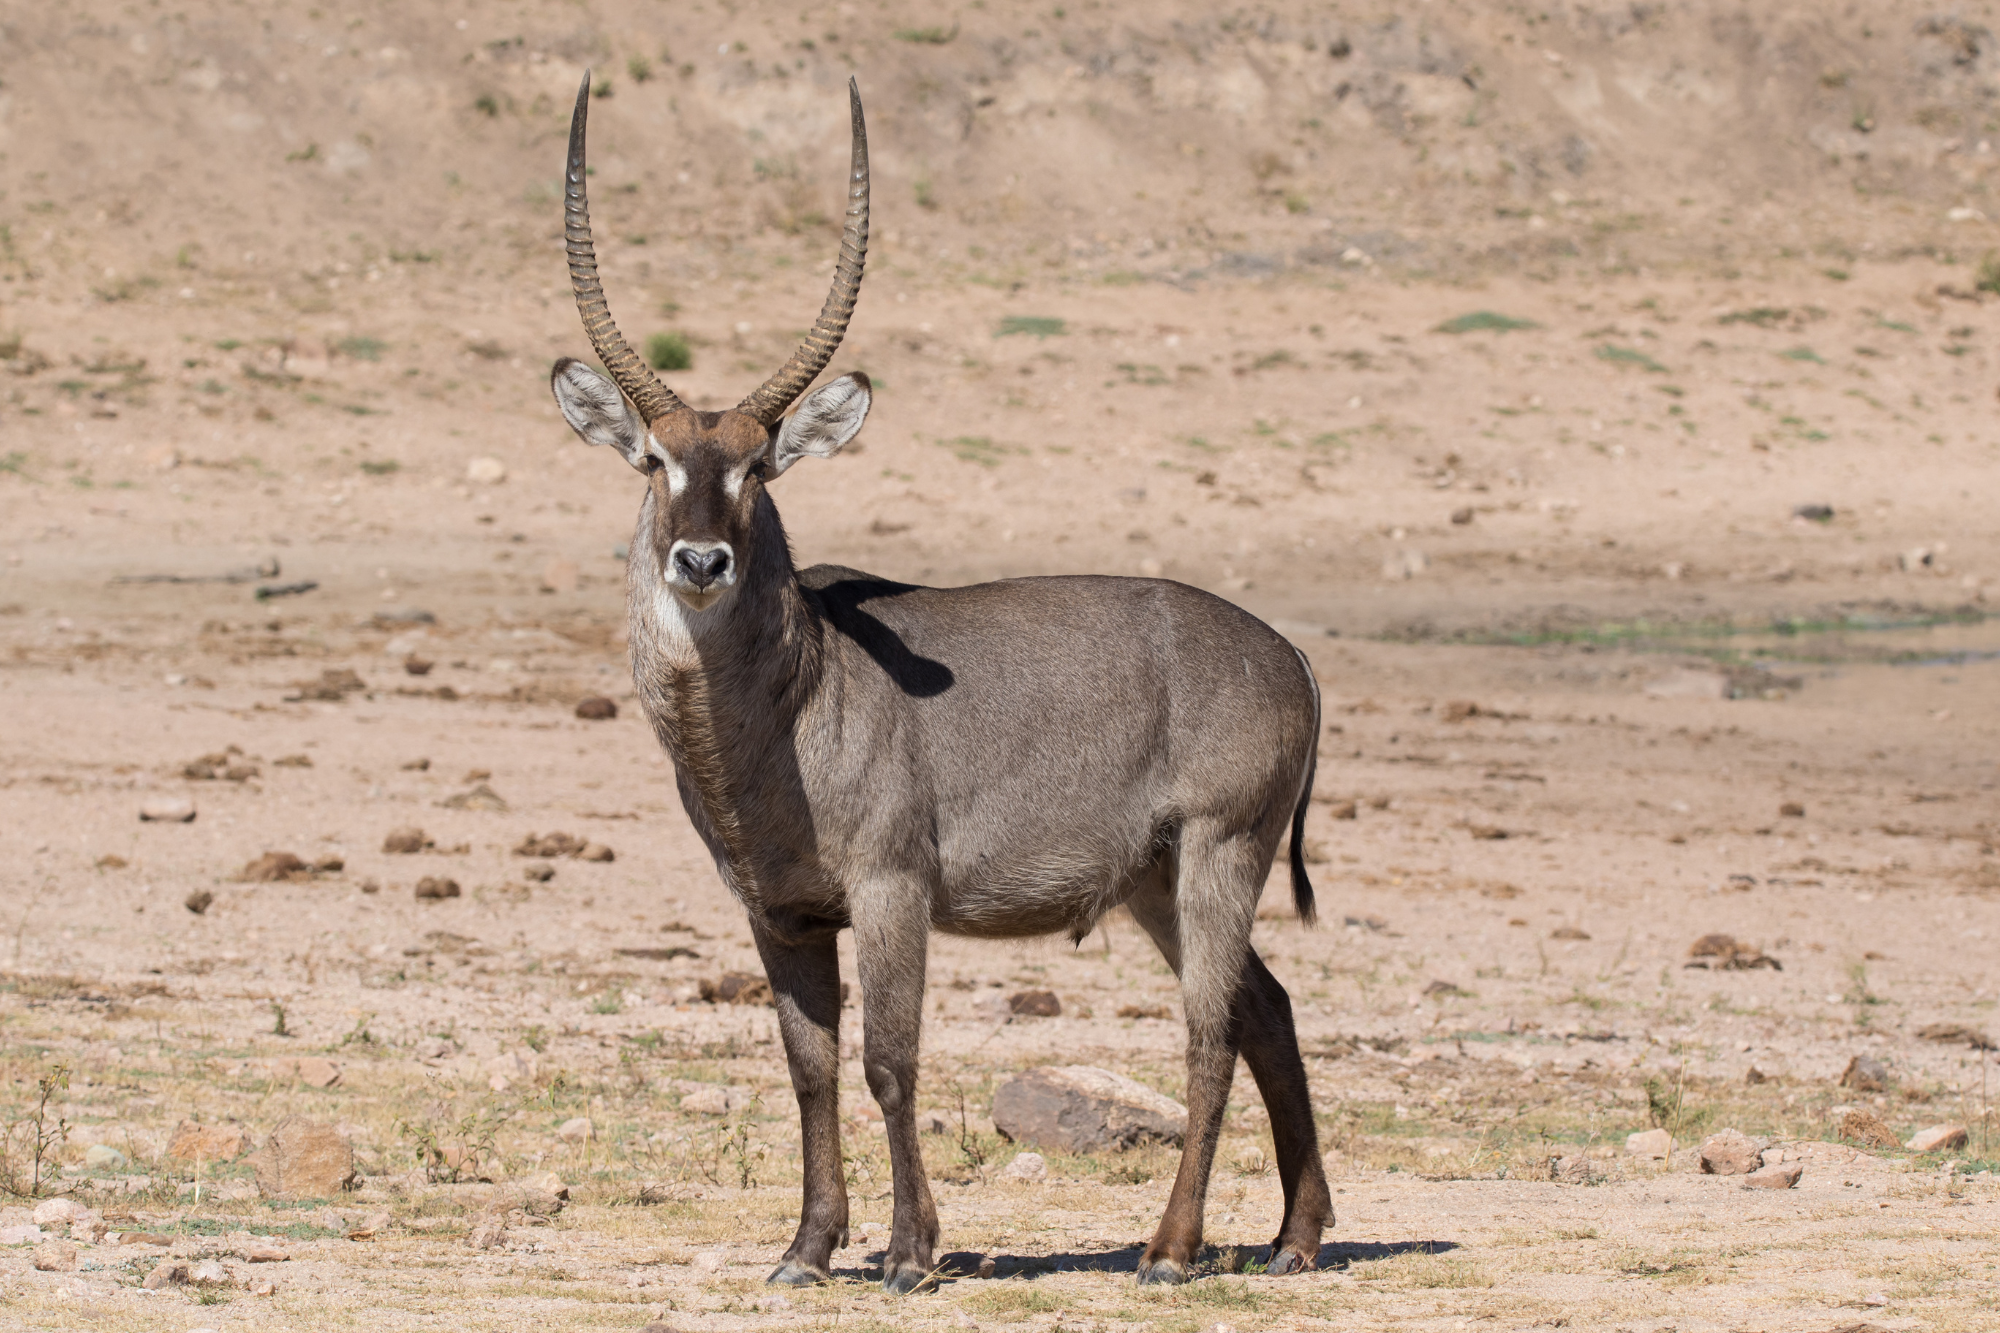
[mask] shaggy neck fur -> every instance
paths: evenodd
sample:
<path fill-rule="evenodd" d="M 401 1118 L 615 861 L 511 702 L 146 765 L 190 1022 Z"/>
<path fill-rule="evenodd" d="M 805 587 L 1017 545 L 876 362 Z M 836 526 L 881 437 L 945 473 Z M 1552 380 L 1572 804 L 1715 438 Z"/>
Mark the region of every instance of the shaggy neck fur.
<path fill-rule="evenodd" d="M 746 828 L 764 826 L 793 807 L 792 793 L 772 790 L 773 772 L 797 774 L 793 766 L 772 764 L 772 756 L 790 751 L 794 723 L 819 683 L 823 627 L 799 587 L 782 523 L 767 494 L 758 496 L 743 574 L 725 597 L 702 612 L 689 610 L 666 585 L 662 572 L 666 543 L 656 540 L 652 498 L 642 508 L 628 576 L 632 657 L 638 694 L 658 736 L 695 800 L 689 805 L 727 883 L 754 914 L 766 905 L 758 850 L 768 840 L 748 838 Z"/>

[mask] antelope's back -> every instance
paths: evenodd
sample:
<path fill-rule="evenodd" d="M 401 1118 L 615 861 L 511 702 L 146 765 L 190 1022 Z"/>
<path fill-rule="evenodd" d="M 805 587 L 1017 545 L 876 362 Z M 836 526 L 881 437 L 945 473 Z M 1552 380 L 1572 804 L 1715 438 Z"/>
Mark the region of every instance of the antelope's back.
<path fill-rule="evenodd" d="M 841 779 L 899 814 L 928 813 L 934 823 L 938 874 L 947 890 L 978 890 L 1021 908 L 1037 886 L 1058 897 L 1093 891 L 1155 856 L 1160 829 L 1174 821 L 1206 816 L 1241 831 L 1276 829 L 1290 813 L 1315 737 L 1315 693 L 1302 657 L 1282 636 L 1240 608 L 1194 588 L 1163 580 L 1086 576 L 1016 579 L 943 590 L 898 584 L 837 567 L 819 566 L 801 576 L 831 626 L 829 685 L 839 691 Z"/>

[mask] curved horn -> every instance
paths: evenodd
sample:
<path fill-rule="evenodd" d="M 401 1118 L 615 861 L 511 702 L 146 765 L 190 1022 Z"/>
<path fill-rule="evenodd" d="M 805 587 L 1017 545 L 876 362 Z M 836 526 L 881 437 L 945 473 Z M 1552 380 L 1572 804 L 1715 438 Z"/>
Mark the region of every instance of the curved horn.
<path fill-rule="evenodd" d="M 586 69 L 573 112 L 567 157 L 565 199 L 565 232 L 568 263 L 574 294 L 585 332 L 602 363 L 648 424 L 684 406 L 636 355 L 612 321 L 599 277 L 588 215 L 585 160 L 587 110 L 592 74 Z"/>
<path fill-rule="evenodd" d="M 869 164 L 863 111 L 856 81 L 850 78 L 852 152 L 849 185 L 849 202 L 840 252 L 830 292 L 817 320 L 789 361 L 736 409 L 768 426 L 774 424 L 786 409 L 826 366 L 843 338 L 856 304 L 866 256 L 869 224 Z"/>

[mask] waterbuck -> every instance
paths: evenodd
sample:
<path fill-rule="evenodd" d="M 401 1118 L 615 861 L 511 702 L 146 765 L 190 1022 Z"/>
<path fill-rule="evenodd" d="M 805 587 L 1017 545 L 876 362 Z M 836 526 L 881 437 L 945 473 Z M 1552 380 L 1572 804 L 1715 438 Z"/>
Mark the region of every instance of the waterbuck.
<path fill-rule="evenodd" d="M 870 380 L 858 372 L 832 380 L 783 414 L 831 360 L 855 308 L 868 240 L 869 167 L 861 101 L 851 80 L 852 165 L 843 239 L 829 298 L 803 343 L 781 370 L 730 411 L 690 410 L 639 360 L 612 322 L 597 271 L 586 198 L 587 73 L 575 103 L 566 168 L 567 259 L 583 326 L 611 381 L 571 358 L 555 362 L 551 385 L 564 417 L 587 444 L 609 444 L 647 478 L 628 563 L 630 642 L 637 693 L 674 767 L 682 804 L 744 910 L 772 989 L 800 1114 L 804 1197 L 798 1229 L 771 1283 L 821 1282 L 849 1233 L 838 1124 L 839 930 L 854 930 L 864 1021 L 864 1073 L 885 1118 L 895 1200 L 883 1282 L 892 1293 L 915 1290 L 931 1273 L 939 1226 L 919 1147 L 914 1105 L 929 933 L 1001 938 L 1066 932 L 1079 942 L 1106 911 L 1125 905 L 1181 979 L 1187 1025 L 1187 1138 L 1168 1206 L 1136 1269 L 1141 1283 L 1186 1281 L 1202 1243 L 1204 1198 L 1237 1054 L 1244 1055 L 1270 1112 L 1285 1204 L 1269 1271 L 1312 1268 L 1332 1212 L 1287 993 L 1248 945 L 1256 906 L 1289 822 L 1291 887 L 1300 918 L 1314 916 L 1301 838 L 1314 771 L 1320 700 L 1308 662 L 1276 632 L 1230 603 L 1172 581 L 1109 577 L 1022 578 L 956 588 L 917 587 L 826 564 L 797 570 L 769 486 L 803 456 L 831 457 L 858 434 L 870 404 Z"/>

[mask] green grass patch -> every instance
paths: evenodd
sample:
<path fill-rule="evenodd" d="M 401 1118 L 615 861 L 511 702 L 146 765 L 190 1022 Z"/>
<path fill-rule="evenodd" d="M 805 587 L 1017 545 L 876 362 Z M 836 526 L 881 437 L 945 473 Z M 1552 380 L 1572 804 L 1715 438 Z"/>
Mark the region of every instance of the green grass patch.
<path fill-rule="evenodd" d="M 1065 336 L 1068 332 L 1065 319 L 1054 317 L 1030 316 L 1007 316 L 1002 319 L 994 336 L 1031 335 L 1042 341 L 1051 336 Z"/>
<path fill-rule="evenodd" d="M 1982 257 L 1977 272 L 1974 288 L 1979 291 L 2000 294 L 2000 252 L 1989 251 Z"/>
<path fill-rule="evenodd" d="M 400 470 L 400 462 L 392 459 L 386 460 L 365 460 L 359 464 L 359 468 L 363 473 L 374 476 L 385 476 L 393 474 Z"/>
<path fill-rule="evenodd" d="M 355 335 L 341 339 L 335 346 L 340 353 L 358 360 L 378 361 L 387 344 L 380 339 L 364 335 Z"/>
<path fill-rule="evenodd" d="M 995 442 L 989 436 L 967 436 L 940 438 L 936 443 L 950 450 L 960 460 L 991 468 L 997 466 L 1008 455 L 1025 455 L 1028 451 L 1021 446 Z"/>
<path fill-rule="evenodd" d="M 1437 326 L 1435 331 L 1448 334 L 1460 334 L 1476 332 L 1504 333 L 1513 331 L 1538 329 L 1540 325 L 1535 321 L 1513 317 L 1488 310 L 1479 310 L 1453 318 Z"/>
<path fill-rule="evenodd" d="M 1636 349 L 1606 343 L 1599 346 L 1595 353 L 1598 359 L 1620 365 L 1634 365 L 1652 373 L 1668 373 L 1666 367 L 1648 355 Z"/>
<path fill-rule="evenodd" d="M 1724 314 L 1717 320 L 1720 325 L 1748 324 L 1761 328 L 1772 328 L 1788 320 L 1792 313 L 1789 307 L 1754 307 Z"/>
<path fill-rule="evenodd" d="M 959 26 L 955 23 L 950 29 L 935 25 L 917 28 L 906 28 L 895 30 L 893 35 L 896 40 L 917 44 L 944 45 L 955 39 L 959 31 Z"/>
<path fill-rule="evenodd" d="M 685 335 L 678 332 L 654 333 L 646 339 L 645 354 L 647 362 L 655 371 L 682 371 L 691 369 L 693 362 L 692 349 Z"/>
<path fill-rule="evenodd" d="M 1802 345 L 1797 347 L 1784 350 L 1779 354 L 1785 359 L 1823 365 L 1827 363 L 1809 346 Z"/>

